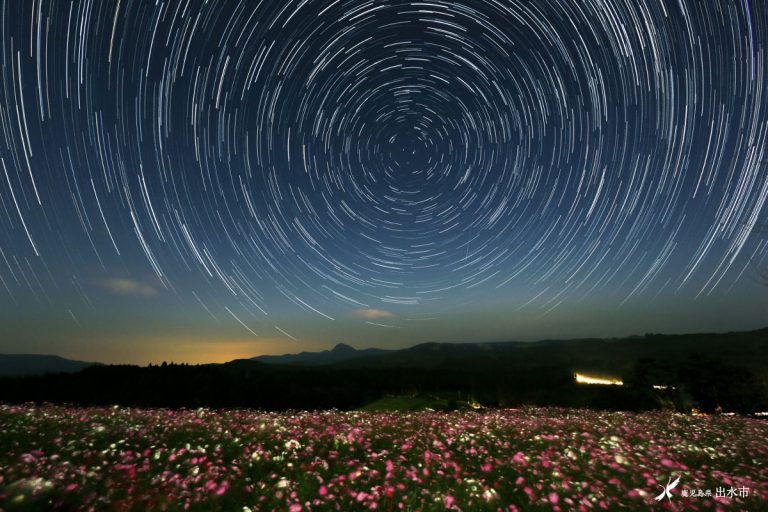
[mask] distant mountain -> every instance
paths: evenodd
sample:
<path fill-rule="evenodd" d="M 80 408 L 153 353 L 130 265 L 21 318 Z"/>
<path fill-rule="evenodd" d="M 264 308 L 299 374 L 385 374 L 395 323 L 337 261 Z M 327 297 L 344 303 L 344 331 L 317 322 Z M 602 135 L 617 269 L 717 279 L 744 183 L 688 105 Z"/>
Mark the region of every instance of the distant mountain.
<path fill-rule="evenodd" d="M 509 371 L 541 366 L 561 366 L 576 369 L 601 370 L 611 374 L 627 372 L 636 361 L 649 358 L 662 359 L 682 363 L 693 356 L 708 358 L 746 367 L 763 369 L 768 368 L 768 327 L 757 330 L 742 332 L 684 334 L 677 335 L 655 334 L 607 339 L 590 338 L 586 339 L 548 340 L 532 342 L 444 343 L 424 343 L 405 349 L 389 351 L 367 358 L 341 361 L 333 365 L 337 368 L 427 368 L 459 370 L 470 368 L 483 368 L 489 371 Z"/>
<path fill-rule="evenodd" d="M 425 368 L 461 370 L 482 368 L 492 371 L 499 371 L 540 366 L 568 366 L 578 369 L 600 370 L 610 373 L 625 373 L 637 360 L 645 358 L 658 358 L 675 361 L 683 361 L 695 354 L 750 367 L 765 368 L 768 364 L 768 327 L 754 331 L 740 332 L 684 334 L 678 335 L 650 334 L 608 339 L 593 338 L 560 340 L 543 340 L 535 342 L 508 341 L 504 342 L 454 343 L 429 342 L 398 350 L 369 349 L 357 350 L 347 344 L 339 344 L 329 351 L 254 357 L 249 360 L 276 365 L 311 366 L 326 366 L 337 369 L 374 368 L 388 369 L 403 368 Z"/>
<path fill-rule="evenodd" d="M 79 361 L 67 359 L 54 355 L 22 354 L 0 354 L 0 376 L 14 377 L 19 376 L 41 375 L 47 373 L 74 373 L 88 367 L 102 364 L 100 363 Z"/>
<path fill-rule="evenodd" d="M 488 343 L 428 343 L 401 350 L 358 350 L 343 344 L 328 351 L 236 360 L 225 364 L 140 366 L 122 365 L 94 366 L 75 373 L 60 373 L 21 377 L 0 377 L 0 403 L 19 403 L 28 401 L 98 405 L 119 404 L 147 407 L 248 407 L 270 410 L 356 409 L 372 403 L 377 408 L 393 408 L 391 396 L 399 397 L 393 407 L 406 408 L 425 403 L 418 397 L 434 397 L 448 409 L 472 401 L 488 407 L 514 407 L 532 405 L 640 410 L 669 407 L 688 413 L 693 407 L 707 413 L 719 410 L 747 413 L 768 410 L 768 328 L 749 332 L 713 333 L 674 335 L 649 334 L 621 339 L 586 339 Z M 575 381 L 574 372 L 621 378 L 623 386 L 584 386 Z M 61 366 L 34 370 L 62 371 Z M 426 407 L 438 409 L 438 404 L 427 402 Z M 23 365 L 14 364 L 17 375 Z"/>
<path fill-rule="evenodd" d="M 274 355 L 264 355 L 251 358 L 251 360 L 269 364 L 310 366 L 334 364 L 388 354 L 393 351 L 373 348 L 357 350 L 347 344 L 339 343 L 331 350 L 326 350 L 319 352 L 303 352 L 296 354 Z"/>

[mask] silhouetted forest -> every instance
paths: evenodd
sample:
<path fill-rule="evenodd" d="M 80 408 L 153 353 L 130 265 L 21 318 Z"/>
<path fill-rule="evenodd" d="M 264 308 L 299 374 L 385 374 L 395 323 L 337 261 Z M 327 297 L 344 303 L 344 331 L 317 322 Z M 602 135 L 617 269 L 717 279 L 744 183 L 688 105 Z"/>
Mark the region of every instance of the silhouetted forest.
<path fill-rule="evenodd" d="M 671 408 L 686 412 L 695 407 L 705 412 L 726 411 L 745 413 L 768 410 L 768 329 L 746 333 L 674 336 L 651 335 L 621 340 L 580 340 L 541 342 L 534 344 L 507 343 L 491 344 L 428 344 L 352 361 L 316 366 L 268 364 L 251 360 L 239 360 L 219 365 L 166 364 L 144 367 L 121 365 L 93 366 L 76 373 L 0 379 L 0 402 L 38 401 L 92 405 L 116 404 L 147 407 L 249 407 L 270 410 L 299 409 L 354 409 L 391 394 L 439 393 L 471 398 L 486 406 L 551 405 L 631 410 Z M 622 377 L 625 386 L 588 386 L 575 384 L 573 371 L 592 370 Z M 653 388 L 662 384 L 666 389 Z"/>

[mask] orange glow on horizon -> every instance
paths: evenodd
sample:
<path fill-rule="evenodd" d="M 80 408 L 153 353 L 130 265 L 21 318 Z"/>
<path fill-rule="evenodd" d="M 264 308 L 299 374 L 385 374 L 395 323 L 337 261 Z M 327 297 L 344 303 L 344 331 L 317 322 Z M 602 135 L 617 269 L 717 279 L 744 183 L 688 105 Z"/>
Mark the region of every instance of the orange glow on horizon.
<path fill-rule="evenodd" d="M 73 359 L 111 364 L 125 364 L 146 366 L 150 363 L 157 365 L 163 362 L 181 364 L 181 363 L 194 364 L 224 363 L 237 359 L 248 359 L 264 354 L 277 354 L 296 353 L 307 350 L 316 350 L 313 343 L 299 343 L 289 340 L 274 338 L 252 339 L 220 339 L 185 337 L 181 339 L 173 337 L 157 337 L 137 340 L 117 339 L 109 346 L 93 346 L 74 351 L 69 351 L 61 356 Z"/>

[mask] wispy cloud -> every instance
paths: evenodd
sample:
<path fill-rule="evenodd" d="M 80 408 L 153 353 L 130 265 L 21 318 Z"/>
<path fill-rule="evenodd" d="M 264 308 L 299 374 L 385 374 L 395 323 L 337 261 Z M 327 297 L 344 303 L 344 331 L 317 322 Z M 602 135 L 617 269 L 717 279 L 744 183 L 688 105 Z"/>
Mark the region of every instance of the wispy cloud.
<path fill-rule="evenodd" d="M 367 320 L 372 320 L 386 318 L 393 318 L 395 315 L 391 312 L 385 310 L 375 309 L 356 309 L 351 312 L 351 315 L 360 318 Z"/>
<path fill-rule="evenodd" d="M 139 281 L 125 278 L 111 278 L 102 280 L 100 283 L 108 292 L 115 295 L 149 297 L 156 295 L 159 292 L 152 286 Z"/>

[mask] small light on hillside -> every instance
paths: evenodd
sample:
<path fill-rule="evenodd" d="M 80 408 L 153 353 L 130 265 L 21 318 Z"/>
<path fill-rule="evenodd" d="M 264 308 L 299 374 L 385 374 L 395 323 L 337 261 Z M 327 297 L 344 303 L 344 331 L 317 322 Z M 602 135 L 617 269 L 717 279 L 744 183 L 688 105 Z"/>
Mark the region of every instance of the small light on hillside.
<path fill-rule="evenodd" d="M 623 381 L 617 378 L 611 377 L 604 377 L 592 376 L 581 373 L 576 372 L 574 375 L 575 379 L 578 384 L 601 385 L 616 385 L 621 386 L 623 385 Z"/>

